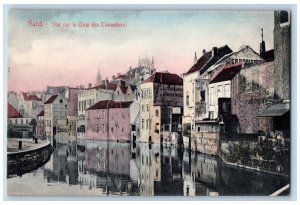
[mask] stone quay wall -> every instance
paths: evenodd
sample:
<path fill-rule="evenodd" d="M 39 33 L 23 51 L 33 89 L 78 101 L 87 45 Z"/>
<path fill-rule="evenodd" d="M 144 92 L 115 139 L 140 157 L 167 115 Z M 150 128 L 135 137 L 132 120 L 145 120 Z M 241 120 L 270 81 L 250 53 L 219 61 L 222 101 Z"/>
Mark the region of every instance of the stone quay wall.
<path fill-rule="evenodd" d="M 192 132 L 191 143 L 191 150 L 196 152 L 200 152 L 205 154 L 214 155 L 218 155 L 219 153 L 219 132 L 214 133 L 208 132 Z"/>
<path fill-rule="evenodd" d="M 265 172 L 274 173 L 289 176 L 290 170 L 290 142 L 289 138 L 276 137 L 276 135 L 273 137 L 259 136 L 254 139 L 247 139 L 225 140 L 220 140 L 220 148 L 219 157 L 227 163 L 237 166 Z"/>
<path fill-rule="evenodd" d="M 47 143 L 43 146 L 38 148 L 25 151 L 7 153 L 7 172 L 8 176 L 14 174 L 21 175 L 29 171 L 36 169 L 44 164 L 49 160 L 51 155 L 54 150 L 52 146 L 49 141 L 49 143 Z"/>

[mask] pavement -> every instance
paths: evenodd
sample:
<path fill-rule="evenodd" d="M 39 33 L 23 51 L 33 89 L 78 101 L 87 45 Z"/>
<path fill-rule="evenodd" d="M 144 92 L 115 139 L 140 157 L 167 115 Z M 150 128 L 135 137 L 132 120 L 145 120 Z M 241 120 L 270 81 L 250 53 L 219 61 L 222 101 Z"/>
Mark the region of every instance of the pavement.
<path fill-rule="evenodd" d="M 8 138 L 7 141 L 7 152 L 15 152 L 26 151 L 38 148 L 48 143 L 46 142 L 48 141 L 43 141 L 39 140 L 38 143 L 36 143 L 31 139 L 26 139 L 12 138 Z M 22 142 L 22 149 L 19 149 L 19 143 L 20 139 Z"/>

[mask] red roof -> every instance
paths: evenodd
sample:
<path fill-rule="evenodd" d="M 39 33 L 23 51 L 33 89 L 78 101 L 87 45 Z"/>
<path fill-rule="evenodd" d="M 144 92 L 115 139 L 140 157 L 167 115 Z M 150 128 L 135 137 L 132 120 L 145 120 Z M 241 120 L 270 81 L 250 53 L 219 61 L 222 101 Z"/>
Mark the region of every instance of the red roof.
<path fill-rule="evenodd" d="M 25 101 L 42 101 L 42 99 L 41 99 L 35 95 L 29 95 L 26 93 L 22 92 L 23 97 Z"/>
<path fill-rule="evenodd" d="M 121 91 L 122 91 L 123 94 L 126 94 L 128 89 L 128 87 L 124 86 L 119 86 Z"/>
<path fill-rule="evenodd" d="M 9 102 L 8 105 L 8 118 L 21 118 L 22 116 Z"/>
<path fill-rule="evenodd" d="M 59 95 L 54 95 L 50 97 L 44 104 L 50 104 L 54 102 L 54 101 L 58 96 Z"/>
<path fill-rule="evenodd" d="M 208 68 L 214 64 L 220 59 L 227 54 L 231 53 L 233 51 L 226 45 L 218 48 L 215 47 L 216 51 L 216 52 L 213 57 L 212 52 L 212 51 L 207 52 L 202 55 L 196 63 L 197 64 L 194 64 L 186 74 L 195 73 L 193 72 L 200 71 L 201 74 L 205 72 Z"/>
<path fill-rule="evenodd" d="M 163 84 L 176 85 L 183 85 L 183 79 L 179 76 L 177 74 L 167 73 L 157 72 L 155 73 L 143 82 L 144 83 L 152 82 L 157 83 Z"/>
<path fill-rule="evenodd" d="M 117 108 L 129 108 L 132 103 L 132 101 L 124 102 L 118 101 L 107 100 L 103 101 L 100 101 L 88 108 L 87 110 L 95 110 L 100 109 Z"/>
<path fill-rule="evenodd" d="M 36 116 L 44 116 L 44 110 L 43 110 Z"/>
<path fill-rule="evenodd" d="M 234 76 L 239 72 L 242 67 L 242 63 L 238 63 L 240 64 L 233 64 L 226 66 L 224 66 L 222 70 L 214 77 L 210 83 L 210 84 L 220 82 L 227 81 L 233 79 Z"/>

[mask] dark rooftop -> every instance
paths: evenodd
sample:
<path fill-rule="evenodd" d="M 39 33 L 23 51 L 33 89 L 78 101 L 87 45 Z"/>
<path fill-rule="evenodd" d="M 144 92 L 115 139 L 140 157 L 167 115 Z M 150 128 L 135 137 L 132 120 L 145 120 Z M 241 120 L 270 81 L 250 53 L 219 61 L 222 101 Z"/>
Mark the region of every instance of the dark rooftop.
<path fill-rule="evenodd" d="M 183 79 L 179 76 L 177 74 L 167 73 L 159 72 L 157 72 L 155 73 L 143 82 L 144 83 L 152 82 L 157 83 L 163 84 L 176 85 L 183 85 Z"/>
<path fill-rule="evenodd" d="M 240 70 L 242 67 L 242 63 L 238 63 L 240 64 L 234 64 L 226 66 L 224 66 L 222 70 L 214 77 L 210 83 L 211 84 L 219 82 L 227 81 L 232 79 Z"/>

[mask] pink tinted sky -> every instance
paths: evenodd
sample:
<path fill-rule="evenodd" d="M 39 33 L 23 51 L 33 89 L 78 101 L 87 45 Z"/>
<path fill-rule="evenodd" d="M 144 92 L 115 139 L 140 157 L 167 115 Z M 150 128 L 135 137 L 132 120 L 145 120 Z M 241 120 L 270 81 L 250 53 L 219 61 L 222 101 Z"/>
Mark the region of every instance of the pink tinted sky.
<path fill-rule="evenodd" d="M 264 28 L 264 39 L 266 43 L 267 50 L 273 48 L 273 11 L 267 11 L 131 11 L 87 11 L 19 10 L 10 10 L 9 15 L 9 47 L 8 51 L 10 72 L 8 78 L 8 90 L 20 91 L 39 90 L 45 89 L 47 85 L 57 86 L 64 85 L 75 87 L 81 84 L 86 86 L 90 83 L 95 84 L 98 69 L 100 69 L 102 78 L 109 78 L 113 75 L 126 72 L 130 66 L 135 67 L 139 58 L 147 57 L 154 57 L 156 67 L 158 71 L 166 70 L 170 72 L 180 74 L 186 72 L 193 64 L 195 50 L 199 59 L 202 49 L 210 50 L 215 46 L 219 47 L 227 44 L 232 50 L 236 51 L 243 45 L 248 45 L 258 52 L 261 39 L 261 28 Z M 78 22 L 104 22 L 119 22 L 127 25 L 123 28 L 78 28 Z M 53 21 L 64 23 L 76 23 L 77 27 L 57 28 L 52 26 Z M 28 20 L 41 21 L 49 24 L 42 27 L 28 26 Z"/>

